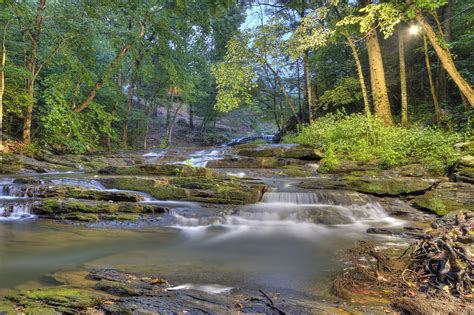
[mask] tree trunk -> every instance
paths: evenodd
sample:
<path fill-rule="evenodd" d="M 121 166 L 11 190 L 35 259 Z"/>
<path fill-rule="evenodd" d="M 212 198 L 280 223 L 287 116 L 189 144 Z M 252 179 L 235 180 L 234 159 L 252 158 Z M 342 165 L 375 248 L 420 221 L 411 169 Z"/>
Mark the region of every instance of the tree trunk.
<path fill-rule="evenodd" d="M 298 110 L 300 117 L 303 117 L 303 111 L 301 101 L 301 94 L 300 69 L 300 58 L 298 58 L 296 62 L 297 72 L 297 81 L 298 99 Z"/>
<path fill-rule="evenodd" d="M 6 30 L 5 28 L 2 44 L 2 51 L 0 67 L 0 151 L 1 153 L 4 149 L 3 144 L 3 98 L 5 87 L 4 70 L 6 63 L 6 47 L 5 43 L 6 39 Z"/>
<path fill-rule="evenodd" d="M 308 51 L 305 51 L 303 57 L 304 65 L 305 85 L 305 89 L 306 103 L 308 114 L 308 122 L 311 123 L 312 121 L 312 111 L 314 103 L 312 88 L 311 83 L 311 75 L 310 68 L 309 55 Z"/>
<path fill-rule="evenodd" d="M 122 146 L 126 148 L 128 145 L 128 126 L 132 107 L 133 103 L 133 97 L 135 93 L 136 71 L 137 73 L 138 64 L 139 62 L 137 61 L 132 68 L 128 93 L 127 98 L 127 115 L 125 121 L 123 125 L 122 138 Z"/>
<path fill-rule="evenodd" d="M 193 108 L 192 104 L 189 104 L 189 124 L 190 130 L 193 130 L 194 128 L 194 115 Z"/>
<path fill-rule="evenodd" d="M 399 54 L 400 76 L 401 98 L 401 124 L 406 127 L 408 124 L 408 106 L 407 95 L 406 72 L 405 61 L 404 42 L 403 29 L 399 29 L 398 35 L 399 47 L 398 45 L 399 50 Z"/>
<path fill-rule="evenodd" d="M 81 112 L 88 107 L 95 97 L 97 93 L 103 86 L 105 80 L 110 76 L 112 72 L 115 68 L 121 61 L 132 46 L 135 41 L 134 40 L 122 46 L 110 64 L 109 64 L 88 95 L 81 103 L 78 107 L 74 108 L 73 107 L 73 111 L 78 113 Z M 137 39 L 142 38 L 145 33 L 145 27 L 144 22 L 141 22 L 141 30 Z"/>
<path fill-rule="evenodd" d="M 147 102 L 145 98 L 146 119 L 146 126 L 145 130 L 143 147 L 146 151 L 147 147 L 147 146 L 149 131 L 149 127 L 150 123 L 153 104 L 151 101 L 149 106 L 148 104 L 147 106 Z"/>
<path fill-rule="evenodd" d="M 174 123 L 176 119 L 177 115 L 179 111 L 182 107 L 183 103 L 179 103 L 179 104 L 172 117 L 169 124 L 167 132 L 167 142 L 169 146 L 172 142 L 172 134 Z M 214 125 L 216 122 L 215 120 Z"/>
<path fill-rule="evenodd" d="M 361 63 L 358 54 L 356 47 L 351 37 L 347 32 L 345 35 L 348 43 L 350 47 L 356 64 L 359 81 L 360 84 L 363 97 L 365 114 L 366 113 L 369 117 L 371 113 L 370 106 L 370 102 L 368 97 L 366 85 L 363 72 Z"/>
<path fill-rule="evenodd" d="M 433 81 L 430 63 L 428 52 L 428 48 L 426 36 L 423 36 L 424 44 L 424 50 L 426 66 L 430 87 L 431 94 L 433 99 L 434 108 L 436 120 L 437 123 L 441 122 L 441 112 L 436 93 L 435 87 Z"/>
<path fill-rule="evenodd" d="M 46 7 L 46 0 L 39 0 L 36 12 L 35 21 L 35 26 L 33 34 L 31 34 L 31 50 L 30 55 L 27 61 L 27 69 L 29 73 L 29 76 L 27 80 L 27 106 L 24 113 L 23 134 L 23 140 L 24 144 L 29 144 L 31 141 L 31 130 L 32 116 L 34 104 L 34 96 L 35 80 L 37 75 L 36 70 L 37 57 L 37 53 L 39 45 L 43 18 L 43 14 Z"/>
<path fill-rule="evenodd" d="M 383 120 L 386 125 L 393 125 L 393 121 L 391 112 L 386 83 L 383 63 L 381 51 L 376 30 L 374 29 L 367 34 L 367 45 L 371 79 L 371 86 L 374 108 L 375 116 Z"/>
<path fill-rule="evenodd" d="M 474 92 L 472 88 L 468 82 L 464 79 L 458 71 L 451 56 L 450 52 L 441 45 L 440 44 L 436 35 L 431 26 L 426 22 L 421 13 L 422 12 L 417 12 L 416 17 L 417 20 L 422 27 L 425 33 L 434 49 L 444 68 L 451 77 L 456 84 L 463 95 L 464 95 L 471 106 L 474 107 Z"/>

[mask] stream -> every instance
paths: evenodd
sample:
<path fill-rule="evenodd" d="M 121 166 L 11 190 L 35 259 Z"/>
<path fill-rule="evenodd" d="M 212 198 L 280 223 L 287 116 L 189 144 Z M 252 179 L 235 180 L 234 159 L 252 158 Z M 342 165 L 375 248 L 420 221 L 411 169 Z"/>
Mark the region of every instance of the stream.
<path fill-rule="evenodd" d="M 333 274 L 345 266 L 337 259 L 337 252 L 351 246 L 355 240 L 374 239 L 385 246 L 405 246 L 404 242 L 392 237 L 366 234 L 368 227 L 403 227 L 407 222 L 389 216 L 381 205 L 366 195 L 333 190 L 309 191 L 296 187 L 297 178 L 260 178 L 270 187 L 259 203 L 241 206 L 220 206 L 190 202 L 157 200 L 146 194 L 143 203 L 164 205 L 170 209 L 153 225 L 142 227 L 119 228 L 108 226 L 68 225 L 35 218 L 29 211 L 35 193 L 25 193 L 16 179 L 26 176 L 0 178 L 0 294 L 10 290 L 58 285 L 52 274 L 57 272 L 87 270 L 94 268 L 114 268 L 131 272 L 149 272 L 160 276 L 181 287 L 218 293 L 237 288 L 241 290 L 255 290 L 262 288 L 301 297 L 328 296 Z M 104 186 L 90 175 L 78 173 L 56 173 L 30 176 L 40 185 L 69 185 L 104 190 Z M 199 151 L 191 155 L 191 163 L 201 167 L 210 159 L 222 157 L 222 148 L 209 151 Z M 146 154 L 147 158 L 159 159 L 163 157 L 158 150 Z"/>

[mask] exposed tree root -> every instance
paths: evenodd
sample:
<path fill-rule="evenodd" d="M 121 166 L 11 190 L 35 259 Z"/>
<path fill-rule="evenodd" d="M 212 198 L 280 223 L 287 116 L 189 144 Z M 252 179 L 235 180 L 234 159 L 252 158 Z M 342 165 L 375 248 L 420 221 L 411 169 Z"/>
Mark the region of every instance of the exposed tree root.
<path fill-rule="evenodd" d="M 347 299 L 363 289 L 373 291 L 382 296 L 392 299 L 392 307 L 403 314 L 429 314 L 434 312 L 438 306 L 447 312 L 470 313 L 468 309 L 463 310 L 465 305 L 469 305 L 474 295 L 474 266 L 473 256 L 467 246 L 472 243 L 472 234 L 474 219 L 467 219 L 461 210 L 452 224 L 424 231 L 423 236 L 409 246 L 400 257 L 390 259 L 386 254 L 377 250 L 373 244 L 363 241 L 358 242 L 352 249 L 345 254 L 345 258 L 350 260 L 350 267 L 346 269 L 345 273 L 334 281 L 334 294 Z"/>

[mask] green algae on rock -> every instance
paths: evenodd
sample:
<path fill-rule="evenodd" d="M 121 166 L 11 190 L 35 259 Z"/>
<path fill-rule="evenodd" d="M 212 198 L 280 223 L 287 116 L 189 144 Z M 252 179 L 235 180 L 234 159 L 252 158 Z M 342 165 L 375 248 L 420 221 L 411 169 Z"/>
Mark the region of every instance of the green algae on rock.
<path fill-rule="evenodd" d="M 429 210 L 439 215 L 445 215 L 456 210 L 467 210 L 474 211 L 474 185 L 468 183 L 454 182 L 446 182 L 438 185 L 435 189 L 424 194 L 416 197 L 413 201 L 416 206 Z"/>
<path fill-rule="evenodd" d="M 165 200 L 179 200 L 196 201 L 208 203 L 229 204 L 245 204 L 258 202 L 262 196 L 266 186 L 261 183 L 247 182 L 218 177 L 183 177 L 157 178 L 126 176 L 117 176 L 100 178 L 98 180 L 107 187 L 128 190 L 132 189 L 146 192 L 156 199 Z"/>
<path fill-rule="evenodd" d="M 186 165 L 178 164 L 143 164 L 139 165 L 130 166 L 122 167 L 109 167 L 98 170 L 100 174 L 123 175 L 145 175 L 168 176 L 199 176 L 212 177 L 215 173 L 210 169 L 206 168 L 194 167 Z"/>

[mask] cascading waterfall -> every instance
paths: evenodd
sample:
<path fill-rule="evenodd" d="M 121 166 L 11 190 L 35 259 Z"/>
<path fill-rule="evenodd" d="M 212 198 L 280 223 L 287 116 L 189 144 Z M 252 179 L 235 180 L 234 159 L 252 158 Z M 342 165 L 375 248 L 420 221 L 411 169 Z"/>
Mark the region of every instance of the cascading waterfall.
<path fill-rule="evenodd" d="M 27 186 L 22 184 L 16 184 L 11 180 L 5 180 L 0 183 L 0 221 L 11 220 L 21 220 L 31 218 L 35 216 L 30 213 L 31 203 L 29 199 L 30 195 L 34 194 L 35 187 L 31 186 Z"/>
<path fill-rule="evenodd" d="M 393 225 L 402 223 L 389 217 L 381 205 L 369 196 L 351 191 L 340 191 L 322 190 L 314 192 L 268 192 L 264 194 L 261 202 L 255 204 L 243 206 L 230 213 L 225 213 L 205 215 L 194 215 L 188 211 L 179 212 L 182 209 L 176 209 L 169 215 L 173 218 L 167 220 L 167 225 L 181 229 L 192 234 L 200 233 L 212 227 L 226 228 L 232 231 L 242 233 L 289 233 L 299 236 L 315 235 L 327 232 L 329 227 L 342 225 L 346 226 L 363 227 L 367 224 L 386 224 Z"/>

